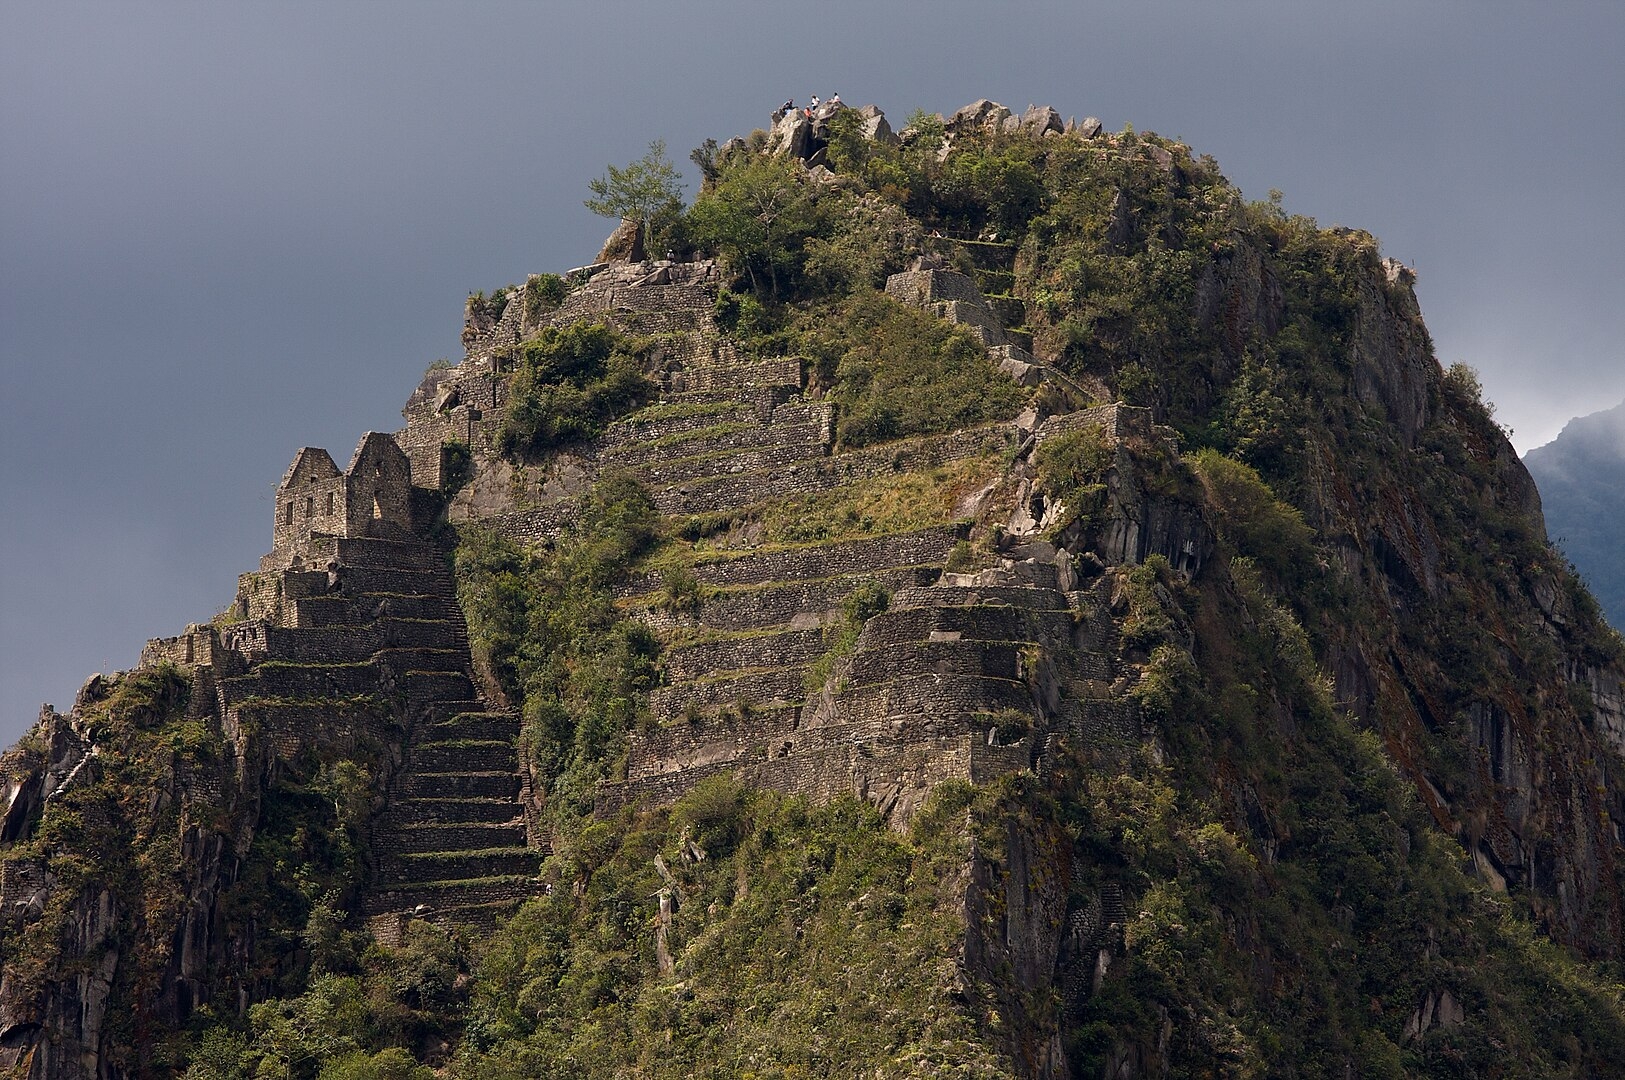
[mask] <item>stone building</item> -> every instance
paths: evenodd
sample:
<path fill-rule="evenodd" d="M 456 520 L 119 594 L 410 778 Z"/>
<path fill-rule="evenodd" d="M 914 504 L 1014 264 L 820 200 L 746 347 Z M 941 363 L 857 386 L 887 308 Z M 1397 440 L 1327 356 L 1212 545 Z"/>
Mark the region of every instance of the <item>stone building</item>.
<path fill-rule="evenodd" d="M 265 571 L 302 565 L 315 541 L 336 537 L 410 538 L 413 525 L 410 462 L 392 435 L 370 431 L 361 439 L 347 469 L 341 474 L 326 450 L 309 446 L 300 450 L 276 489 L 272 551 L 260 561 Z"/>

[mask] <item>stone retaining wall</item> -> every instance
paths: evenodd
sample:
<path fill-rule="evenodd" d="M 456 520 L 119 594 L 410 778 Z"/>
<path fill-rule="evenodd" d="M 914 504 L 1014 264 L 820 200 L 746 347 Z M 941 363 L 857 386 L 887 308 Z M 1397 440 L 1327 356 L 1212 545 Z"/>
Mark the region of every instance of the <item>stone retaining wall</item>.
<path fill-rule="evenodd" d="M 893 569 L 869 575 L 844 575 L 821 580 L 795 581 L 780 585 L 717 593 L 706 598 L 695 621 L 699 626 L 722 631 L 745 631 L 781 626 L 815 626 L 826 620 L 825 615 L 839 610 L 844 599 L 862 580 L 877 580 L 889 590 L 930 583 L 940 571 L 930 566 Z M 655 627 L 676 625 L 676 620 L 659 618 L 662 613 L 651 613 L 650 622 Z"/>
<path fill-rule="evenodd" d="M 776 704 L 797 703 L 805 699 L 805 666 L 796 665 L 778 668 L 726 673 L 719 677 L 664 686 L 652 691 L 650 699 L 650 713 L 663 723 L 678 718 L 688 709 L 707 709 L 747 703 L 753 706 L 771 707 Z"/>
<path fill-rule="evenodd" d="M 753 585 L 776 581 L 829 578 L 844 575 L 863 574 L 891 568 L 941 564 L 967 532 L 967 526 L 957 525 L 816 546 L 798 547 L 750 554 L 696 565 L 693 572 L 700 581 L 712 585 Z"/>
<path fill-rule="evenodd" d="M 1020 647 L 1012 642 L 984 641 L 916 641 L 859 649 L 852 657 L 845 676 L 855 686 L 894 681 L 917 676 L 976 677 L 1019 682 L 1023 677 Z"/>
<path fill-rule="evenodd" d="M 799 709 L 792 707 L 758 711 L 744 718 L 730 712 L 702 715 L 693 721 L 679 720 L 646 734 L 634 733 L 630 738 L 627 775 L 630 781 L 723 763 L 731 763 L 743 757 L 765 757 L 768 747 L 781 743 L 797 730 Z"/>
<path fill-rule="evenodd" d="M 668 649 L 663 656 L 667 679 L 674 682 L 691 680 L 724 671 L 811 663 L 828 649 L 824 633 L 818 628 L 696 642 Z"/>
<path fill-rule="evenodd" d="M 893 719 L 912 720 L 935 717 L 967 716 L 1010 709 L 1031 713 L 1034 708 L 1033 694 L 1025 682 L 968 675 L 923 674 L 896 678 L 843 690 L 834 697 L 830 721 L 836 723 L 871 723 Z"/>

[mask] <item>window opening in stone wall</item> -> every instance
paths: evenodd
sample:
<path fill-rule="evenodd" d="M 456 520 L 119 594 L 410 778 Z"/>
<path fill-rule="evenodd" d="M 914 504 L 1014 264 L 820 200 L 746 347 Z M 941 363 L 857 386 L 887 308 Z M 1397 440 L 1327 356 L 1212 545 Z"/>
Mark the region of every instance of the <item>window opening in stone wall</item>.
<path fill-rule="evenodd" d="M 291 525 L 293 520 L 293 512 L 294 508 L 292 502 L 284 504 L 283 511 L 283 525 Z"/>
<path fill-rule="evenodd" d="M 328 492 L 326 498 L 326 514 L 330 515 L 334 513 L 335 507 L 335 496 L 333 492 Z"/>
<path fill-rule="evenodd" d="M 307 496 L 305 503 L 305 514 L 308 519 L 314 516 L 314 500 L 313 496 Z"/>

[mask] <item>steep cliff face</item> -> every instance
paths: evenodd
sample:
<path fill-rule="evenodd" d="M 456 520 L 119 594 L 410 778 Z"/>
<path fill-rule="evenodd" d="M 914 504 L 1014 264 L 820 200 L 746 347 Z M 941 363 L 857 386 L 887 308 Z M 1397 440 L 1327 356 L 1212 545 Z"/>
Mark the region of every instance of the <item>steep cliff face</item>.
<path fill-rule="evenodd" d="M 68 717 L 48 710 L 24 742 L 7 753 L 6 850 L 0 866 L 5 962 L 0 981 L 0 1061 L 19 1075 L 42 1077 L 152 1075 L 177 1067 L 175 1032 L 200 1004 L 228 1007 L 273 993 L 289 970 L 287 934 L 301 926 L 312 899 L 341 904 L 358 886 L 360 846 L 374 776 L 387 776 L 394 732 L 385 713 L 362 705 L 327 712 L 324 724 L 307 730 L 240 723 L 225 731 L 210 710 L 208 682 L 162 667 L 88 682 Z"/>
<path fill-rule="evenodd" d="M 1625 653 L 1544 536 L 1537 493 L 1463 369 L 1439 369 L 1405 269 L 1380 258 L 1373 238 L 1242 202 L 1210 161 L 1173 142 L 983 102 L 892 136 L 876 110 L 784 119 L 781 134 L 712 147 L 696 207 L 656 223 L 675 261 L 602 263 L 469 300 L 462 365 L 430 371 L 406 404 L 404 432 L 366 437 L 347 471 L 307 448 L 278 487 L 273 548 L 221 624 L 152 643 L 144 670 L 90 685 L 70 716 L 51 715 L 3 761 L 0 1061 L 23 1076 L 101 1076 L 395 1075 L 426 1061 L 457 1075 L 838 1072 L 901 1076 L 1587 1075 L 1625 1067 L 1625 1015 L 1601 965 L 1625 947 L 1618 868 Z"/>

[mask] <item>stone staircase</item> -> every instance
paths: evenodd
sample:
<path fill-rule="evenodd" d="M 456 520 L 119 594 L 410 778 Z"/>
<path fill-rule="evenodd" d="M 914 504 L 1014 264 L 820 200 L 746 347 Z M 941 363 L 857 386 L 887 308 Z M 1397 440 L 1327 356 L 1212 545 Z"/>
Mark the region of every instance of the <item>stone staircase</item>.
<path fill-rule="evenodd" d="M 314 543 L 301 561 L 324 570 L 289 569 L 245 576 L 245 592 L 281 596 L 272 618 L 256 617 L 221 629 L 222 647 L 246 659 L 245 671 L 216 680 L 225 714 L 256 724 L 271 737 L 300 723 L 343 723 L 345 714 L 365 709 L 395 715 L 405 727 L 404 760 L 391 781 L 385 808 L 372 822 L 372 880 L 362 911 L 380 941 L 398 941 L 405 917 L 486 928 L 518 900 L 533 893 L 544 850 L 531 842 L 520 799 L 524 780 L 517 756 L 518 717 L 482 702 L 473 683 L 467 631 L 443 551 L 421 540 L 328 537 Z"/>

